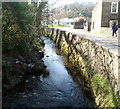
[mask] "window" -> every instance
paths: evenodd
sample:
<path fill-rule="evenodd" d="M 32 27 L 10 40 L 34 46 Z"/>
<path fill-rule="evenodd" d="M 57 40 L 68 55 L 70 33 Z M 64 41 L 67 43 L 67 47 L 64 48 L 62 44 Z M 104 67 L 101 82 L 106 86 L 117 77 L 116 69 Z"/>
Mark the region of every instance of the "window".
<path fill-rule="evenodd" d="M 118 13 L 118 3 L 116 2 L 112 2 L 111 7 L 111 13 L 114 13 L 112 14 L 117 13 Z"/>
<path fill-rule="evenodd" d="M 95 22 L 93 22 L 92 29 L 94 29 Z"/>

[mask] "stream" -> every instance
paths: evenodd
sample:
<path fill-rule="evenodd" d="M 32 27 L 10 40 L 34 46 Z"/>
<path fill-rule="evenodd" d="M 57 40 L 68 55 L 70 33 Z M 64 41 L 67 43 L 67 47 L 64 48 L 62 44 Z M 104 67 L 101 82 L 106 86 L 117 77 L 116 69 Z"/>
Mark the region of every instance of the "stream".
<path fill-rule="evenodd" d="M 68 70 L 65 65 L 64 63 L 67 63 L 67 65 L 72 64 L 68 62 L 63 62 L 65 61 L 63 56 L 58 54 L 56 51 L 57 50 L 55 46 L 55 45 L 51 39 L 47 37 L 41 36 L 42 40 L 44 40 L 45 45 L 44 50 L 44 58 L 42 59 L 47 67 L 48 68 L 46 68 L 49 73 L 48 75 L 43 75 L 39 76 L 29 75 L 28 79 L 26 81 L 25 88 L 23 84 L 23 86 L 19 86 L 19 90 L 15 90 L 8 93 L 7 96 L 4 97 L 3 102 L 3 108 L 9 107 L 17 109 L 21 108 L 37 107 L 37 108 L 42 107 L 58 107 L 63 108 L 63 107 L 67 108 L 72 107 L 72 108 L 81 107 L 86 107 L 86 108 L 90 107 L 95 108 L 94 105 L 94 101 L 93 99 L 89 93 L 86 94 L 82 89 L 85 87 L 84 86 L 77 83 L 71 75 L 70 73 L 70 69 Z"/>

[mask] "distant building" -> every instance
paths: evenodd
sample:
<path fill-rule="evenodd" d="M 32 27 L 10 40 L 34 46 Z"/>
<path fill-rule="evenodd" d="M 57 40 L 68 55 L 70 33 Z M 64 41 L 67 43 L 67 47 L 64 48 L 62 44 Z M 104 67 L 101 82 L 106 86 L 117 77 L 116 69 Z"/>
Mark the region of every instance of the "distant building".
<path fill-rule="evenodd" d="M 59 20 L 57 19 L 56 19 L 53 21 L 53 25 L 57 25 L 68 26 L 73 26 L 73 24 L 75 20 L 73 17 L 73 19 L 71 18 L 72 19 L 68 18 L 63 18 Z"/>
<path fill-rule="evenodd" d="M 112 23 L 113 21 L 117 21 L 117 25 L 118 23 L 118 7 L 120 6 L 118 2 L 118 0 L 111 0 L 106 2 L 106 0 L 99 0 L 99 3 L 98 1 L 93 11 L 92 12 L 92 27 L 91 25 L 92 32 L 104 34 L 108 34 L 111 35 L 112 29 L 111 31 Z"/>
<path fill-rule="evenodd" d="M 64 18 L 60 20 L 60 25 L 67 26 L 72 26 L 74 21 L 74 19 Z"/>
<path fill-rule="evenodd" d="M 60 20 L 56 19 L 53 21 L 53 25 L 59 25 L 59 21 Z"/>

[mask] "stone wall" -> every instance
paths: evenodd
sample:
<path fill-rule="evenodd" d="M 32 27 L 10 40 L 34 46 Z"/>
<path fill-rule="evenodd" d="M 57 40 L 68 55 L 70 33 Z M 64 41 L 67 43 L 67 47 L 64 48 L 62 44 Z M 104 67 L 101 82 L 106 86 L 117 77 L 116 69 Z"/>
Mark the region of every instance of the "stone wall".
<path fill-rule="evenodd" d="M 92 24 L 91 28 L 93 33 L 98 33 L 102 34 L 100 33 L 106 34 L 106 30 L 105 28 L 111 29 L 112 22 L 115 21 L 119 21 L 118 23 L 120 28 L 120 20 L 119 22 L 120 16 L 120 11 L 119 11 L 120 9 L 120 1 L 118 7 L 119 9 L 118 10 L 119 12 L 117 13 L 113 13 L 115 14 L 111 13 L 111 3 L 114 2 L 118 2 L 117 0 L 113 0 L 113 1 L 106 2 L 106 0 L 102 0 L 98 1 L 93 11 L 92 12 Z"/>
<path fill-rule="evenodd" d="M 108 77 L 107 78 L 109 82 L 106 84 L 109 84 L 113 91 L 118 92 L 120 91 L 119 85 L 118 81 L 120 80 L 119 72 L 120 73 L 118 70 L 118 65 L 119 67 L 120 69 L 120 63 L 118 64 L 118 60 L 120 60 L 120 57 L 110 52 L 105 48 L 101 46 L 96 44 L 96 43 L 82 37 L 83 36 L 73 34 L 65 31 L 60 31 L 62 30 L 51 28 L 49 28 L 44 30 L 44 35 L 48 36 L 55 42 L 56 46 L 66 54 L 71 62 L 82 72 L 83 76 L 85 76 L 88 80 L 92 81 L 91 78 L 96 74 L 100 74 L 104 77 Z M 97 98 L 100 93 L 101 98 L 102 97 L 101 92 L 95 97 Z M 98 104 L 99 105 L 100 101 Z M 103 98 L 104 100 L 104 97 Z"/>
<path fill-rule="evenodd" d="M 101 27 L 109 27 L 110 20 L 118 20 L 118 13 L 114 14 L 111 13 L 111 3 L 113 2 L 103 2 L 102 5 L 102 20 Z"/>

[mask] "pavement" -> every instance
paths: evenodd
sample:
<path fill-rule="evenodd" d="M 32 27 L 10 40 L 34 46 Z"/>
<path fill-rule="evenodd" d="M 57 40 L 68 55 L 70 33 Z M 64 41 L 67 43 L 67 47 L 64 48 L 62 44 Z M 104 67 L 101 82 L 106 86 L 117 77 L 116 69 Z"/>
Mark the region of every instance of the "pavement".
<path fill-rule="evenodd" d="M 120 56 L 120 38 L 118 41 L 118 36 L 116 37 L 109 36 L 101 34 L 97 34 L 85 31 L 86 30 L 78 29 L 74 29 L 70 27 L 56 27 L 56 29 L 59 29 L 65 31 L 70 32 L 74 34 L 79 35 L 85 38 L 94 42 L 98 45 L 102 46 L 102 47 L 107 49 L 108 50 L 112 53 L 116 55 Z"/>

